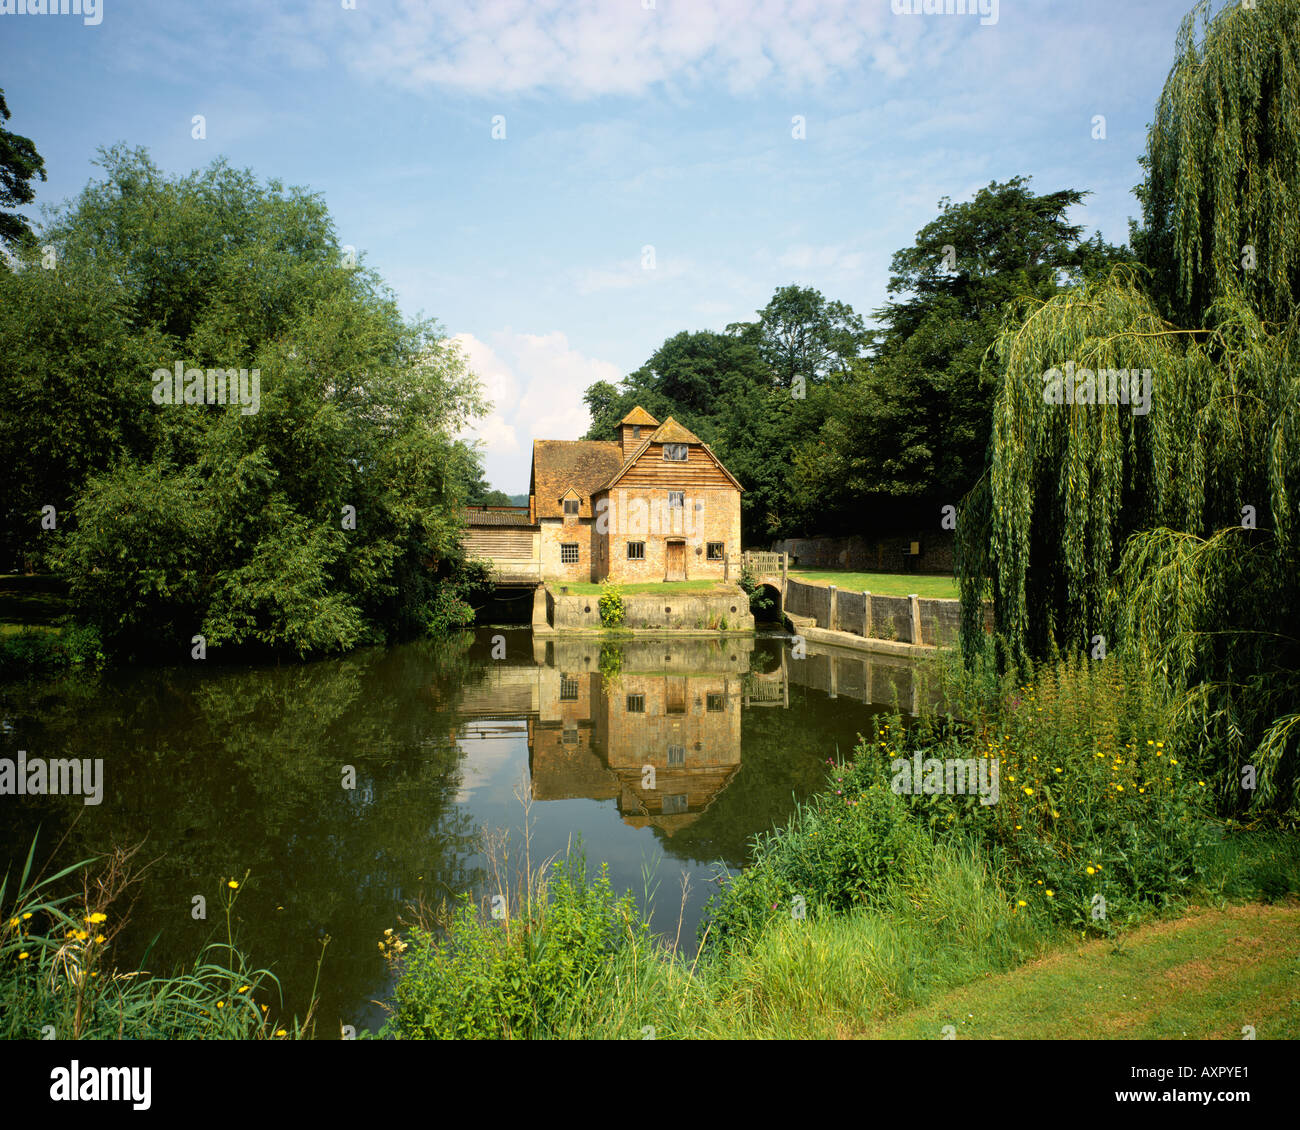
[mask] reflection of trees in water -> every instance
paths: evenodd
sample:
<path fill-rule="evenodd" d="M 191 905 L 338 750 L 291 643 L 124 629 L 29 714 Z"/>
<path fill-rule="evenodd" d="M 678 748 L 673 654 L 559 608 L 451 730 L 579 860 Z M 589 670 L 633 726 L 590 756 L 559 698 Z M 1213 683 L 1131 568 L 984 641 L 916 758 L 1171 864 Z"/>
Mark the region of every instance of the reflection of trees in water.
<path fill-rule="evenodd" d="M 37 756 L 105 757 L 105 800 L 98 808 L 83 806 L 79 798 L 52 797 L 22 806 L 28 821 L 7 822 L 3 845 L 10 860 L 28 845 L 33 824 L 43 821 L 42 846 L 48 850 L 80 814 L 59 858 L 65 863 L 102 850 L 110 843 L 148 840 L 141 858 L 162 857 L 151 870 L 126 938 L 140 950 L 161 930 L 151 967 L 191 959 L 214 925 L 220 879 L 252 870 L 253 880 L 240 903 L 243 946 L 259 962 L 273 962 L 300 1012 L 305 1007 L 319 953 L 318 936 L 332 935 L 321 980 L 325 1023 L 356 1004 L 358 988 L 372 981 L 378 994 L 385 974 L 374 943 L 405 903 L 420 895 L 433 900 L 482 880 L 471 860 L 478 847 L 476 826 L 454 802 L 461 785 L 459 751 L 450 734 L 469 641 L 456 638 L 367 651 L 313 664 L 226 672 L 198 667 L 114 674 L 96 682 L 53 685 L 19 716 L 6 701 L 15 732 L 4 735 L 5 744 Z M 207 895 L 210 919 L 198 923 L 189 916 L 192 894 Z M 356 770 L 356 789 L 342 787 L 344 765 Z"/>

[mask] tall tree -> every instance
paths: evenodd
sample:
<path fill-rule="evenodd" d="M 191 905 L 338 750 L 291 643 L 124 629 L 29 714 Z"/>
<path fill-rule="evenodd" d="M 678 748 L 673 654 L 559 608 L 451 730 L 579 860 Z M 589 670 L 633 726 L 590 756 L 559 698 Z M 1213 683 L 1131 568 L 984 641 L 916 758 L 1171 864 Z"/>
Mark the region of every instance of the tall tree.
<path fill-rule="evenodd" d="M 38 176 L 42 182 L 47 179 L 44 162 L 38 153 L 32 140 L 7 130 L 0 124 L 0 207 L 7 208 L 28 204 L 34 199 L 34 190 L 30 184 Z M 8 211 L 0 211 L 0 245 L 12 252 L 31 235 L 30 226 L 22 216 Z M 3 89 L 0 89 L 0 123 L 8 121 L 12 116 L 5 99 Z"/>
<path fill-rule="evenodd" d="M 1211 17 L 1201 4 L 1183 21 L 1175 64 L 1157 108 L 1141 197 L 1147 209 L 1136 243 L 1147 260 L 1145 274 L 1123 268 L 1042 302 L 1027 301 L 1007 319 L 994 350 L 999 378 L 989 473 L 971 493 L 959 519 L 959 555 L 966 642 L 979 639 L 980 597 L 991 592 L 997 625 L 1016 661 L 1082 645 L 1096 658 L 1117 647 L 1133 648 L 1182 700 L 1182 738 L 1228 811 L 1300 810 L 1300 591 L 1294 579 L 1300 574 L 1300 316 L 1293 307 L 1297 233 L 1274 206 L 1300 189 L 1299 5 L 1281 0 L 1261 0 L 1257 8 L 1228 3 Z M 1245 277 L 1206 243 L 1205 216 L 1228 242 L 1244 231 L 1269 248 L 1264 269 Z M 1127 404 L 1110 398 L 1115 386 L 1127 387 Z M 1278 177 L 1288 182 L 1262 192 L 1261 182 Z M 1166 319 L 1170 310 L 1186 317 L 1182 326 Z M 1269 135 L 1269 145 L 1240 142 Z"/>

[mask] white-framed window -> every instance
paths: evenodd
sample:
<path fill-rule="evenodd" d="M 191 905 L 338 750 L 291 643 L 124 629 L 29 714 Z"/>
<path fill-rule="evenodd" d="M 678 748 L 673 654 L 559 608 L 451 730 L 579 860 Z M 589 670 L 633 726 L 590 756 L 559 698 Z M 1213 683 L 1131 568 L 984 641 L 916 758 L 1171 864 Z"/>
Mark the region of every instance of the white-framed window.
<path fill-rule="evenodd" d="M 706 545 L 706 554 L 707 560 L 714 561 L 719 561 L 723 559 L 724 553 L 724 542 L 708 542 Z"/>
<path fill-rule="evenodd" d="M 579 560 L 579 547 L 577 543 L 561 543 L 560 548 L 560 557 L 561 563 L 577 563 Z"/>
<path fill-rule="evenodd" d="M 670 509 L 680 509 L 684 508 L 684 491 L 668 491 L 668 504 Z"/>
<path fill-rule="evenodd" d="M 674 443 L 663 445 L 664 457 L 665 461 L 683 462 L 687 461 L 688 455 L 688 444 L 681 444 Z"/>
<path fill-rule="evenodd" d="M 627 543 L 627 558 L 630 560 L 645 560 L 645 543 L 641 541 Z"/>
<path fill-rule="evenodd" d="M 563 502 L 563 511 L 566 516 L 575 516 L 579 514 L 580 510 L 580 501 L 576 499 L 565 499 Z"/>

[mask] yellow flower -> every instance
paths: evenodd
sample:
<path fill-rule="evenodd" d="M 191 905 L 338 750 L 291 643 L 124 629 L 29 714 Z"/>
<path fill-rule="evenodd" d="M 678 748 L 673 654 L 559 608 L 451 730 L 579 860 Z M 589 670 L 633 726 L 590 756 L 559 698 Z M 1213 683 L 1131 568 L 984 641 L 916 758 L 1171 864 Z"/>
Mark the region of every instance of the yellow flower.
<path fill-rule="evenodd" d="M 16 917 L 10 919 L 9 924 L 10 927 L 14 927 L 18 925 L 20 920 Z"/>
<path fill-rule="evenodd" d="M 260 1007 L 263 1013 L 266 1013 L 268 1009 L 268 1006 L 264 1004 L 261 1004 Z"/>
<path fill-rule="evenodd" d="M 1052 818 L 1059 818 L 1059 814 L 1056 810 L 1052 810 L 1051 813 Z"/>
<path fill-rule="evenodd" d="M 249 990 L 249 986 L 246 985 L 236 991 L 241 994 Z"/>
<path fill-rule="evenodd" d="M 105 936 L 101 934 L 96 936 L 95 941 L 98 944 L 103 944 L 106 940 Z"/>
<path fill-rule="evenodd" d="M 1054 897 L 1054 891 L 1051 889 L 1046 889 L 1045 893 L 1048 898 Z"/>
<path fill-rule="evenodd" d="M 1117 791 L 1124 791 L 1123 786 L 1118 784 L 1115 785 Z"/>
<path fill-rule="evenodd" d="M 1091 875 L 1095 874 L 1095 870 L 1092 866 L 1088 866 L 1086 869 L 1087 874 Z"/>
<path fill-rule="evenodd" d="M 1032 796 L 1033 794 L 1033 789 L 1026 786 L 1023 790 L 1026 794 Z"/>
<path fill-rule="evenodd" d="M 224 1007 L 224 1001 L 218 1001 L 217 1004 L 217 1008 L 220 1008 L 219 1009 Z"/>
<path fill-rule="evenodd" d="M 288 1035 L 285 1029 L 281 1028 L 276 1031 L 276 1037 L 282 1037 Z"/>
<path fill-rule="evenodd" d="M 107 915 L 101 912 L 97 912 L 85 918 L 84 921 L 90 924 L 98 924 L 106 921 Z"/>
<path fill-rule="evenodd" d="M 77 941 L 85 941 L 89 936 L 86 931 L 79 930 L 74 933 Z"/>
<path fill-rule="evenodd" d="M 228 881 L 228 887 L 232 889 L 237 889 L 239 885 L 238 882 L 232 879 L 233 880 Z"/>
<path fill-rule="evenodd" d="M 25 950 L 18 955 L 20 960 L 28 960 L 29 955 Z"/>
<path fill-rule="evenodd" d="M 29 920 L 32 916 L 32 912 L 26 912 L 21 916 L 23 920 Z"/>
<path fill-rule="evenodd" d="M 1018 900 L 1017 906 L 1022 907 L 1027 906 L 1027 902 L 1023 900 Z"/>
<path fill-rule="evenodd" d="M 1173 765 L 1177 765 L 1178 763 L 1179 762 L 1175 759 L 1170 758 L 1169 764 Z"/>

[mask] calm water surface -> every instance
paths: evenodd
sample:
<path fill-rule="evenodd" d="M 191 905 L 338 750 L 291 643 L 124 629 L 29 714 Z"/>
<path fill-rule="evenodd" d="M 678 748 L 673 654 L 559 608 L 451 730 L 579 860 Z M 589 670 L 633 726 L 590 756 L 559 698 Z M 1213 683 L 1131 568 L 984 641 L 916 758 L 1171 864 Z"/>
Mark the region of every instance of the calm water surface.
<path fill-rule="evenodd" d="M 241 945 L 255 965 L 270 965 L 282 982 L 287 1012 L 306 1010 L 323 937 L 331 937 L 321 975 L 320 1035 L 335 1035 L 339 1024 L 378 1028 L 392 983 L 376 942 L 419 900 L 431 903 L 465 891 L 481 897 L 490 873 L 482 836 L 506 836 L 506 852 L 522 852 L 526 822 L 535 865 L 580 838 L 591 864 L 606 862 L 616 890 L 632 889 L 644 906 L 649 887 L 655 931 L 690 945 L 719 876 L 745 865 L 750 837 L 788 818 L 796 802 L 823 785 L 827 758 L 848 754 L 880 710 L 915 710 L 912 668 L 898 659 L 814 652 L 795 660 L 784 637 L 638 640 L 618 645 L 569 638 L 541 641 L 526 630 L 485 627 L 454 640 L 379 648 L 309 665 L 229 669 L 214 665 L 127 671 L 0 691 L 0 756 L 104 758 L 104 802 L 92 807 L 73 797 L 0 797 L 0 859 L 17 868 L 39 827 L 38 859 L 66 835 L 56 867 L 121 844 L 144 843 L 136 861 L 152 860 L 116 952 L 118 963 L 134 963 L 156 936 L 149 967 L 162 970 L 191 959 L 222 921 L 219 901 L 224 879 L 251 873 L 236 906 Z M 208 899 L 207 922 L 190 916 L 196 893 Z M 355 772 L 355 788 L 342 787 L 349 765 Z"/>

